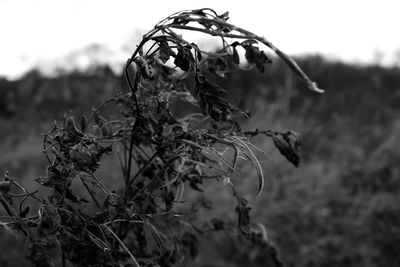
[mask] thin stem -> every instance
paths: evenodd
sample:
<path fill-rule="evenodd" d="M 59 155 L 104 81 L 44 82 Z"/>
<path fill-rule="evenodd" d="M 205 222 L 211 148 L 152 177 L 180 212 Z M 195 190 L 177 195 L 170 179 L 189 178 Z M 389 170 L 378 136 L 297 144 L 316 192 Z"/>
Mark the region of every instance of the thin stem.
<path fill-rule="evenodd" d="M 107 104 L 111 102 L 115 101 L 114 97 L 113 99 L 109 99 L 106 101 L 102 103 L 98 106 L 95 108 L 91 110 L 93 110 L 89 118 L 86 123 L 88 126 L 89 124 L 92 120 L 93 120 L 94 116 L 96 113 L 97 112 Z"/>
<path fill-rule="evenodd" d="M 136 179 L 148 166 L 155 158 L 159 153 L 158 152 L 158 151 L 154 153 L 145 163 L 132 179 L 127 183 L 128 187 L 132 185 L 132 184 Z"/>
<path fill-rule="evenodd" d="M 37 190 L 33 192 L 28 192 L 21 194 L 15 194 L 9 193 L 8 195 L 12 197 L 25 197 L 33 195 L 37 193 L 39 191 Z"/>
<path fill-rule="evenodd" d="M 323 90 L 317 87 L 316 83 L 311 80 L 298 65 L 295 61 L 263 37 L 258 36 L 253 33 L 220 20 L 218 23 L 238 32 L 242 33 L 243 35 L 238 34 L 226 33 L 221 31 L 211 30 L 186 25 L 176 24 L 169 24 L 164 26 L 164 27 L 180 29 L 201 32 L 214 36 L 233 38 L 240 39 L 253 39 L 258 41 L 262 43 L 268 47 L 278 55 L 289 67 L 293 71 L 303 80 L 306 82 L 310 90 L 320 93 L 324 92 Z M 202 20 L 206 20 L 212 23 L 216 20 L 205 18 L 200 19 Z M 198 22 L 200 20 L 192 19 L 192 21 Z"/>
<path fill-rule="evenodd" d="M 148 57 L 149 57 L 150 50 L 151 51 L 154 47 L 156 44 L 157 46 L 157 42 L 155 40 L 154 42 L 151 46 L 147 51 L 145 56 Z"/>
<path fill-rule="evenodd" d="M 89 177 L 92 177 L 95 181 L 96 183 L 99 187 L 100 188 L 109 196 L 112 195 L 112 194 L 96 176 L 94 173 L 86 172 L 81 173 L 76 171 L 75 172 L 75 173 L 78 177 L 82 179 L 81 175 L 84 174 L 85 174 Z"/>
<path fill-rule="evenodd" d="M 136 124 L 136 120 L 135 123 L 132 128 L 131 132 L 130 143 L 128 157 L 128 167 L 125 180 L 125 189 L 126 191 L 130 184 L 130 179 L 132 164 L 132 157 L 134 141 L 134 133 Z"/>
<path fill-rule="evenodd" d="M 6 200 L 2 194 L 0 194 L 0 201 L 8 214 L 9 214 L 10 217 L 18 217 L 18 221 L 20 222 L 17 227 L 25 236 L 29 237 L 30 235 L 30 233 L 29 228 L 25 227 L 26 226 L 25 224 L 17 214 L 17 213 L 12 206 L 8 205 L 7 201 Z M 26 232 L 24 228 L 28 228 Z"/>
<path fill-rule="evenodd" d="M 9 207 L 7 203 L 7 202 L 1 194 L 0 197 L 0 201 L 2 204 L 7 213 L 10 217 L 17 217 L 15 213 L 13 213 L 11 209 Z"/>
<path fill-rule="evenodd" d="M 266 135 L 267 136 L 272 137 L 274 133 L 278 133 L 276 131 L 268 130 L 261 131 L 257 129 L 253 131 L 243 131 L 242 133 L 245 135 L 249 135 L 251 137 L 256 136 L 260 134 Z"/>

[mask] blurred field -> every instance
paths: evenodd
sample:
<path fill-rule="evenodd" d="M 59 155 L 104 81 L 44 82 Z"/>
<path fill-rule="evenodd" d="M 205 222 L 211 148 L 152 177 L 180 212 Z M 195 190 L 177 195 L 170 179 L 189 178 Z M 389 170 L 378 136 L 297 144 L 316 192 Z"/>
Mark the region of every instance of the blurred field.
<path fill-rule="evenodd" d="M 253 222 L 260 222 L 266 225 L 269 237 L 278 246 L 281 259 L 289 266 L 366 266 L 400 266 L 400 70 L 395 68 L 384 68 L 377 66 L 354 66 L 336 62 L 329 62 L 318 56 L 298 59 L 301 67 L 327 91 L 322 95 L 312 94 L 296 79 L 284 65 L 278 62 L 268 67 L 266 78 L 254 72 L 233 74 L 231 81 L 220 81 L 232 94 L 231 99 L 243 109 L 252 111 L 252 118 L 244 123 L 244 128 L 274 129 L 284 131 L 291 129 L 303 135 L 302 160 L 301 166 L 297 170 L 284 160 L 268 138 L 258 137 L 252 140 L 265 151 L 268 156 L 261 155 L 267 181 L 265 191 L 261 198 L 254 200 L 256 188 L 255 174 L 250 166 L 243 166 L 242 177 L 234 182 L 242 193 L 251 199 Z M 85 73 L 65 73 L 55 78 L 42 77 L 38 72 L 33 71 L 17 81 L 0 80 L 0 172 L 8 171 L 23 184 L 32 189 L 38 187 L 33 179 L 44 173 L 45 163 L 41 150 L 42 142 L 41 132 L 46 132 L 50 127 L 50 121 L 61 117 L 64 112 L 71 110 L 76 114 L 87 112 L 107 98 L 127 88 L 123 77 L 114 74 L 105 66 Z M 201 238 L 201 255 L 196 259 L 195 266 L 265 266 L 261 256 L 237 240 L 233 240 L 223 235 L 212 235 Z M 223 185 L 212 182 L 206 186 L 209 193 L 205 195 L 214 207 L 212 211 L 204 210 L 205 217 L 235 218 L 234 203 L 229 192 Z M 0 248 L 7 247 L 8 253 L 0 253 L 0 266 L 29 266 L 22 260 L 24 241 L 0 230 Z M 118 177 L 119 170 L 111 171 L 112 161 L 101 172 L 109 184 Z M 5 214 L 0 208 L 0 216 Z"/>

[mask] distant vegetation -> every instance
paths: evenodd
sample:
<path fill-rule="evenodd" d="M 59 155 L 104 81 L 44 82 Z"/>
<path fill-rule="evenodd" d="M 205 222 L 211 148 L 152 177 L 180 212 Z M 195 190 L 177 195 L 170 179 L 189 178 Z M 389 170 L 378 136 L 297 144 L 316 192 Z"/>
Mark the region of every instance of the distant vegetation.
<path fill-rule="evenodd" d="M 278 153 L 272 152 L 273 164 L 269 160 L 263 164 L 266 171 L 266 191 L 260 199 L 251 203 L 253 219 L 266 225 L 269 237 L 274 241 L 284 262 L 289 266 L 400 266 L 400 150 L 400 103 L 400 70 L 396 68 L 384 68 L 377 66 L 355 66 L 337 62 L 330 62 L 319 56 L 296 59 L 301 67 L 327 91 L 323 96 L 309 93 L 285 65 L 273 58 L 274 64 L 269 65 L 264 76 L 255 71 L 247 72 L 237 70 L 225 80 L 214 79 L 231 93 L 230 100 L 243 110 L 252 110 L 252 119 L 245 123 L 249 128 L 288 130 L 292 129 L 302 133 L 303 137 L 301 168 L 294 170 Z M 55 78 L 48 78 L 33 70 L 17 81 L 0 80 L 0 152 L 0 170 L 8 170 L 16 178 L 28 178 L 20 182 L 27 187 L 34 188 L 33 178 L 43 175 L 45 164 L 41 151 L 42 137 L 38 133 L 49 131 L 49 120 L 62 117 L 66 110 L 72 110 L 74 114 L 89 112 L 89 106 L 96 106 L 105 99 L 125 90 L 125 78 L 110 71 L 107 67 L 103 66 L 89 73 L 67 73 Z M 200 239 L 198 248 L 202 251 L 193 264 L 200 266 L 265 266 L 264 257 L 249 243 L 230 239 L 220 234 L 211 234 Z M 0 254 L 0 266 L 29 266 L 21 260 L 23 242 L 11 235 L 1 233 L 0 247 L 7 247 L 10 252 Z M 204 216 L 219 217 L 231 216 L 226 213 L 226 207 L 233 204 L 217 189 L 219 199 L 205 199 L 196 194 L 187 197 L 200 197 L 205 204 L 197 207 Z M 271 151 L 271 142 L 255 137 L 254 142 L 267 151 Z M 240 186 L 244 188 L 254 188 L 247 182 L 254 179 L 247 179 Z M 244 172 L 250 176 L 255 176 L 253 169 Z M 183 105 L 173 112 L 181 112 L 187 107 Z M 212 205 L 214 209 L 208 210 L 208 205 Z M 9 248 L 15 244 L 15 250 Z"/>

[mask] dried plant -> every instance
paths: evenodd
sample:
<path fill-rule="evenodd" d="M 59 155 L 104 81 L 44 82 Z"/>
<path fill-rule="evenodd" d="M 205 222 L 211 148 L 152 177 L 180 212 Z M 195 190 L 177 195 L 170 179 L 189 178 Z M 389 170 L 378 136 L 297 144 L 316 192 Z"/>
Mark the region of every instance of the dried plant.
<path fill-rule="evenodd" d="M 74 266 L 176 266 L 188 258 L 194 258 L 198 252 L 197 236 L 206 231 L 231 231 L 222 220 L 213 219 L 203 228 L 195 227 L 191 220 L 182 215 L 177 206 L 187 185 L 193 190 L 202 191 L 202 183 L 211 179 L 221 181 L 232 191 L 237 203 L 238 225 L 237 232 L 265 251 L 265 257 L 276 266 L 282 266 L 263 226 L 250 222 L 248 201 L 236 192 L 232 179 L 240 175 L 237 162 L 245 159 L 255 167 L 258 178 L 258 195 L 262 193 L 264 185 L 263 171 L 255 153 L 257 149 L 250 141 L 250 137 L 261 134 L 271 138 L 278 149 L 296 167 L 300 161 L 299 152 L 300 136 L 291 130 L 285 133 L 269 130 L 242 131 L 238 119 L 248 116 L 225 98 L 227 91 L 209 80 L 211 75 L 226 77 L 229 72 L 240 67 L 242 63 L 239 56 L 241 49 L 249 66 L 263 72 L 271 60 L 261 49 L 263 45 L 275 52 L 313 91 L 322 92 L 305 74 L 294 61 L 262 37 L 228 23 L 228 13 L 219 15 L 210 8 L 177 12 L 161 21 L 145 35 L 128 61 L 124 70 L 130 91 L 123 93 L 95 108 L 88 118 L 83 115 L 78 124 L 70 113 L 60 122 L 54 122 L 52 130 L 44 135 L 43 151 L 48 162 L 45 176 L 36 179 L 40 184 L 51 189 L 51 193 L 46 199 L 39 196 L 37 192 L 29 192 L 7 174 L 0 184 L 0 200 L 11 220 L 1 224 L 26 236 L 26 257 L 36 266 L 53 266 L 51 251 L 59 248 L 63 267 L 69 262 Z M 122 173 L 118 190 L 112 192 L 104 183 L 104 177 L 98 177 L 97 171 L 101 163 L 101 158 L 114 155 L 118 157 Z M 185 39 L 181 33 L 186 31 L 201 33 L 221 39 L 220 51 L 208 51 Z M 176 115 L 170 110 L 179 101 L 198 108 L 201 112 Z M 40 203 L 38 212 L 30 211 L 25 202 L 30 197 Z M 187 88 L 187 80 L 193 80 L 194 90 Z M 85 200 L 84 193 L 91 198 Z"/>

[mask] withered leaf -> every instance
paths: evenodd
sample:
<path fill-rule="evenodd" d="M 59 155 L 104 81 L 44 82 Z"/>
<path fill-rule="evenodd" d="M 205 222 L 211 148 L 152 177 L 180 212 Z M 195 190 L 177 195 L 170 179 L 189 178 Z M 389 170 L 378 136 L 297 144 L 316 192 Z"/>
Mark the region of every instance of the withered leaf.
<path fill-rule="evenodd" d="M 191 52 L 191 47 L 189 46 L 181 46 L 179 47 L 178 48 L 178 52 L 175 58 L 174 63 L 176 66 L 180 68 L 184 71 L 189 71 L 192 67 L 194 63 L 194 58 Z"/>
<path fill-rule="evenodd" d="M 56 231 L 61 222 L 61 219 L 57 211 L 56 207 L 55 207 L 51 205 L 44 205 L 39 208 L 38 214 L 39 212 L 39 225 L 37 231 L 38 235 L 42 237 L 47 236 L 51 234 Z"/>
<path fill-rule="evenodd" d="M 210 115 L 214 120 L 218 121 L 225 120 L 232 111 L 237 111 L 238 109 L 230 104 L 222 95 L 227 91 L 215 84 L 207 80 L 203 74 L 199 73 L 195 76 L 195 83 L 196 81 L 195 89 L 195 93 L 199 101 L 200 107 L 203 113 L 203 114 Z"/>
<path fill-rule="evenodd" d="M 239 56 L 236 48 L 234 47 L 232 47 L 233 51 L 232 52 L 233 62 L 237 64 L 241 63 L 240 62 Z"/>
<path fill-rule="evenodd" d="M 289 131 L 286 133 L 274 133 L 272 137 L 274 143 L 282 155 L 284 155 L 294 166 L 298 167 L 300 162 L 299 149 L 301 143 L 301 139 L 299 134 L 298 134 L 293 131 Z"/>
<path fill-rule="evenodd" d="M 261 52 L 257 46 L 250 45 L 246 45 L 245 47 L 246 53 L 245 51 L 245 56 L 247 60 L 250 64 L 255 64 L 256 68 L 262 73 L 264 73 L 265 69 L 265 67 L 264 65 L 272 62 L 264 53 L 262 50 Z"/>
<path fill-rule="evenodd" d="M 30 208 L 31 207 L 27 206 L 19 213 L 19 215 L 21 218 L 25 218 L 28 213 L 29 213 Z"/>
<path fill-rule="evenodd" d="M 169 43 L 165 40 L 167 39 L 160 39 L 159 44 L 159 59 L 164 63 L 166 63 L 169 59 L 174 53 L 173 51 L 168 44 Z"/>
<path fill-rule="evenodd" d="M 150 80 L 154 79 L 154 74 L 152 69 L 147 61 L 143 57 L 139 56 L 138 56 L 135 61 L 138 66 L 138 68 L 143 78 Z"/>
<path fill-rule="evenodd" d="M 227 12 L 222 13 L 224 14 L 218 15 L 218 19 L 219 18 L 223 20 L 226 21 L 229 19 L 229 11 L 225 11 Z"/>

